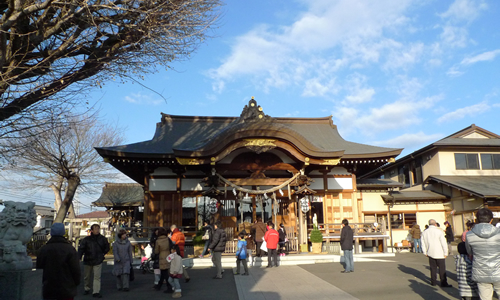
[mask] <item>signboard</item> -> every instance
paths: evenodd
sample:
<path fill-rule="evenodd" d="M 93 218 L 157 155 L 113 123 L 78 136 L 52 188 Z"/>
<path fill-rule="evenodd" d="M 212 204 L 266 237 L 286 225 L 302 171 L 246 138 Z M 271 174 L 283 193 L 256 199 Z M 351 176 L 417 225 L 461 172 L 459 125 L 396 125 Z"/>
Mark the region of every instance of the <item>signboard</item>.
<path fill-rule="evenodd" d="M 208 206 L 209 212 L 212 214 L 216 214 L 217 212 L 217 200 L 213 198 L 211 199 L 210 200 Z"/>
<path fill-rule="evenodd" d="M 302 197 L 299 201 L 302 212 L 306 213 L 310 210 L 310 206 L 309 199 L 305 197 L 303 199 Z"/>

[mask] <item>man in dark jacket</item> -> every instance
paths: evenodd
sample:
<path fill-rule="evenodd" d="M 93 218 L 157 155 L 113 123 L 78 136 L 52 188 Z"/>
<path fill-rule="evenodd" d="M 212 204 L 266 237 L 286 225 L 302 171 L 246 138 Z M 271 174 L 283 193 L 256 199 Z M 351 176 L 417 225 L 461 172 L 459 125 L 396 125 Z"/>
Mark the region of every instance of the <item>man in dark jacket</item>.
<path fill-rule="evenodd" d="M 341 239 L 340 237 L 341 249 L 344 251 L 345 270 L 340 273 L 347 273 L 354 272 L 353 261 L 353 232 L 351 228 L 347 219 L 343 219 L 342 222 Z"/>
<path fill-rule="evenodd" d="M 213 279 L 222 279 L 222 274 L 223 272 L 221 262 L 221 258 L 222 254 L 225 250 L 226 240 L 226 233 L 221 227 L 220 221 L 214 224 L 215 229 L 213 234 L 212 241 L 209 246 L 209 251 L 212 251 L 212 261 L 215 265 L 217 269 L 217 275 Z"/>
<path fill-rule="evenodd" d="M 449 222 L 445 220 L 444 224 L 446 227 L 445 233 L 445 237 L 447 242 L 448 248 L 448 255 L 451 256 L 453 255 L 452 251 L 452 247 L 451 244 L 454 240 L 454 236 L 452 228 Z"/>
<path fill-rule="evenodd" d="M 63 223 L 54 223 L 51 228 L 51 238 L 46 245 L 41 248 L 37 257 L 36 266 L 37 269 L 43 269 L 42 290 L 43 299 L 51 299 L 55 300 L 72 299 L 77 295 L 77 286 L 79 285 L 81 277 L 79 259 L 76 250 L 67 240 L 64 236 L 65 230 Z"/>
<path fill-rule="evenodd" d="M 91 227 L 91 234 L 83 239 L 80 243 L 78 250 L 80 260 L 84 255 L 84 283 L 85 295 L 90 294 L 91 284 L 91 277 L 93 274 L 93 297 L 98 298 L 102 298 L 100 291 L 101 282 L 100 284 L 102 264 L 105 254 L 109 252 L 110 248 L 108 240 L 100 234 L 100 226 L 94 223 Z"/>
<path fill-rule="evenodd" d="M 410 229 L 410 233 L 413 239 L 414 245 L 414 252 L 417 253 L 423 253 L 421 245 L 421 230 L 419 226 L 416 222 L 414 222 L 412 228 Z"/>
<path fill-rule="evenodd" d="M 476 224 L 466 235 L 466 245 L 467 253 L 473 256 L 472 276 L 472 280 L 477 283 L 480 298 L 483 300 L 492 299 L 494 289 L 499 296 L 500 294 L 500 233 L 499 229 L 492 225 L 493 215 L 492 211 L 486 208 L 480 208 L 476 214 L 479 224 Z"/>

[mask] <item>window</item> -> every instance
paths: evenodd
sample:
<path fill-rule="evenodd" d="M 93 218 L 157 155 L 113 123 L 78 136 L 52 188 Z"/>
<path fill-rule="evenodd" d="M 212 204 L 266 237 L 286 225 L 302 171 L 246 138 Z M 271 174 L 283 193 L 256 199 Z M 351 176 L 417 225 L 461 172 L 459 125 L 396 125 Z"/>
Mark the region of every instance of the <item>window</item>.
<path fill-rule="evenodd" d="M 482 168 L 483 170 L 487 170 L 500 169 L 500 154 L 481 154 L 481 160 Z"/>
<path fill-rule="evenodd" d="M 44 225 L 45 228 L 50 228 L 52 225 L 53 221 L 51 220 L 45 220 L 45 225 L 44 223 L 45 227 Z"/>
<path fill-rule="evenodd" d="M 479 166 L 478 155 L 476 154 L 454 153 L 455 159 L 456 169 L 459 170 L 464 170 L 471 169 L 478 170 Z"/>
<path fill-rule="evenodd" d="M 394 229 L 410 229 L 412 226 L 415 221 L 416 223 L 416 214 L 414 213 L 391 213 L 391 228 Z"/>
<path fill-rule="evenodd" d="M 415 161 L 415 164 L 413 172 L 413 184 L 421 184 L 423 180 L 422 169 L 422 163 L 421 158 L 417 158 Z"/>

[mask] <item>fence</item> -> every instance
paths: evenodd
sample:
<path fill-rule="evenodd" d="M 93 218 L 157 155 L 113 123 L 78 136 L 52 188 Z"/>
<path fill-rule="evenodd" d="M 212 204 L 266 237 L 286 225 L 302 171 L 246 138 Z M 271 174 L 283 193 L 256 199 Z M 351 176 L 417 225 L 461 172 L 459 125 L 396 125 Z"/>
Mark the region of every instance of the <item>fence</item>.
<path fill-rule="evenodd" d="M 37 255 L 37 254 L 41 247 L 45 245 L 47 241 L 47 235 L 34 233 L 31 238 L 30 240 L 26 245 L 27 252 L 28 254 Z"/>

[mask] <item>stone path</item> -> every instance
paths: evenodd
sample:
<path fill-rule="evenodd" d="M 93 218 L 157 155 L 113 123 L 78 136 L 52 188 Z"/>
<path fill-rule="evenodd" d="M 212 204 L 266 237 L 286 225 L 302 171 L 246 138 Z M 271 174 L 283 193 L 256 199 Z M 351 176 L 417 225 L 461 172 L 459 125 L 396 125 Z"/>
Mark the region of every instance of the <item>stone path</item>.
<path fill-rule="evenodd" d="M 250 276 L 235 275 L 235 282 L 238 293 L 239 300 L 260 300 L 305 299 L 311 299 L 320 300 L 324 299 L 349 300 L 360 300 L 354 297 L 331 284 L 297 266 L 282 266 L 271 268 L 250 268 Z"/>

